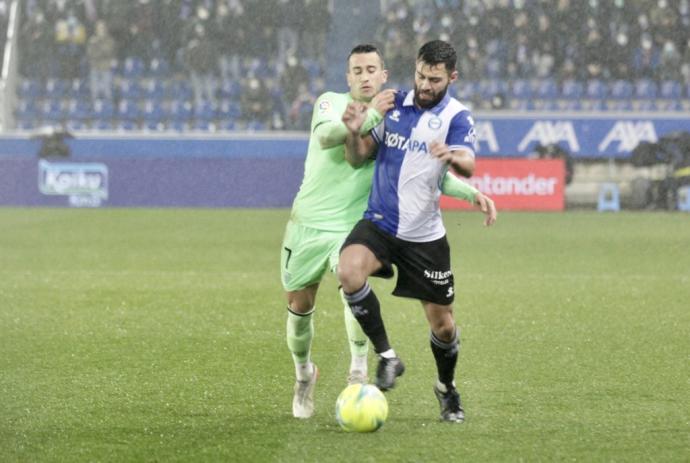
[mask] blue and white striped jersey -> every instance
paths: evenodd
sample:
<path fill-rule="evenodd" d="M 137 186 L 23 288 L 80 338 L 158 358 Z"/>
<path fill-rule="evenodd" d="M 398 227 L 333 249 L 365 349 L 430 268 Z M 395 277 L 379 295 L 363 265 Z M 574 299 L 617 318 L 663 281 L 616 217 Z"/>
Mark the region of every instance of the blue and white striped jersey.
<path fill-rule="evenodd" d="M 441 182 L 449 167 L 429 154 L 431 142 L 437 141 L 447 144 L 452 151 L 462 147 L 467 148 L 474 153 L 475 136 L 474 123 L 468 108 L 447 94 L 439 104 L 428 110 L 416 108 L 414 104 L 414 91 L 396 93 L 395 106 L 385 115 L 384 122 L 370 132 L 378 145 L 373 183 L 364 217 L 386 232 L 404 240 L 414 242 L 429 242 L 443 237 L 445 233 L 440 211 Z"/>

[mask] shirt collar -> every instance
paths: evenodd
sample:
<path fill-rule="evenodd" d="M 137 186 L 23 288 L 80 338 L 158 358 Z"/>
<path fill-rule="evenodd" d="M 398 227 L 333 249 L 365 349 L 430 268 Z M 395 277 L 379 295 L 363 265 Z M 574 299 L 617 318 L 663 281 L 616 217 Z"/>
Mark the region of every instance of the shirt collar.
<path fill-rule="evenodd" d="M 447 106 L 451 98 L 448 91 L 442 100 L 438 104 L 432 108 L 427 110 L 436 115 L 440 114 L 441 111 Z M 410 90 L 407 94 L 403 102 L 403 106 L 414 106 L 414 90 Z"/>

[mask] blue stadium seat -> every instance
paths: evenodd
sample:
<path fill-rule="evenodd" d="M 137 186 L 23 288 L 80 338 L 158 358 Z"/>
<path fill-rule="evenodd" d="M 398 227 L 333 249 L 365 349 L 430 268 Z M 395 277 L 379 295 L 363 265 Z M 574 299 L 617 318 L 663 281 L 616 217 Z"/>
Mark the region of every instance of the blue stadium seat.
<path fill-rule="evenodd" d="M 120 119 L 128 121 L 132 121 L 140 118 L 142 115 L 141 109 L 139 107 L 138 100 L 130 100 L 124 99 L 119 102 L 118 106 L 117 115 Z"/>
<path fill-rule="evenodd" d="M 170 104 L 169 112 L 169 116 L 171 120 L 178 122 L 187 122 L 191 117 L 193 113 L 193 106 L 190 101 L 178 100 L 173 100 Z"/>
<path fill-rule="evenodd" d="M 49 98 L 58 99 L 67 97 L 67 91 L 70 87 L 64 79 L 50 78 L 46 80 L 45 86 L 45 90 L 44 95 Z"/>
<path fill-rule="evenodd" d="M 110 120 L 102 119 L 98 119 L 92 123 L 92 129 L 96 130 L 97 131 L 110 131 L 114 129 L 114 127 L 111 121 Z"/>
<path fill-rule="evenodd" d="M 236 119 L 240 117 L 242 113 L 241 106 L 239 102 L 235 100 L 225 99 L 227 100 L 221 100 L 220 104 L 218 108 L 218 114 L 219 118 L 230 119 Z"/>
<path fill-rule="evenodd" d="M 222 120 L 218 125 L 218 130 L 223 131 L 232 131 L 236 129 L 236 123 L 234 119 L 225 119 L 227 120 Z"/>
<path fill-rule="evenodd" d="M 143 123 L 142 129 L 146 131 L 153 132 L 162 132 L 167 130 L 166 124 L 162 121 L 149 120 L 145 120 Z"/>
<path fill-rule="evenodd" d="M 117 124 L 116 129 L 117 131 L 121 131 L 128 132 L 135 131 L 139 130 L 139 125 L 135 122 L 131 120 L 122 120 Z"/>
<path fill-rule="evenodd" d="M 659 95 L 661 98 L 672 99 L 677 99 L 681 98 L 682 94 L 682 87 L 680 83 L 676 81 L 666 80 L 661 83 Z"/>
<path fill-rule="evenodd" d="M 563 82 L 561 92 L 561 96 L 564 98 L 576 100 L 581 98 L 584 92 L 584 87 L 582 82 L 572 79 L 568 79 Z"/>
<path fill-rule="evenodd" d="M 18 94 L 19 98 L 24 99 L 34 99 L 38 98 L 42 96 L 44 92 L 43 91 L 42 84 L 36 79 L 24 79 L 19 82 L 18 88 Z"/>
<path fill-rule="evenodd" d="M 66 122 L 65 126 L 66 126 L 67 130 L 72 131 L 81 131 L 88 130 L 88 126 L 84 121 L 78 120 L 73 120 L 71 119 Z"/>
<path fill-rule="evenodd" d="M 99 99 L 92 102 L 92 107 L 93 111 L 92 113 L 94 118 L 102 120 L 108 120 L 113 118 L 114 114 L 114 106 L 112 102 L 108 100 Z"/>
<path fill-rule="evenodd" d="M 522 99 L 529 98 L 533 95 L 533 91 L 532 84 L 529 80 L 523 79 L 518 79 L 513 82 L 510 89 L 510 94 L 512 97 Z"/>
<path fill-rule="evenodd" d="M 247 123 L 247 125 L 246 129 L 250 131 L 260 131 L 268 129 L 265 123 L 257 120 L 252 120 Z"/>
<path fill-rule="evenodd" d="M 155 125 L 164 121 L 166 117 L 165 111 L 163 109 L 161 102 L 158 100 L 144 100 L 142 110 L 142 116 L 144 120 L 144 123 L 148 124 L 152 123 Z"/>
<path fill-rule="evenodd" d="M 129 79 L 134 78 L 138 78 L 142 76 L 144 72 L 145 68 L 144 64 L 142 59 L 138 57 L 126 57 L 123 62 L 121 68 L 121 72 L 122 76 Z"/>
<path fill-rule="evenodd" d="M 119 81 L 118 87 L 119 95 L 121 99 L 135 100 L 141 97 L 143 92 L 137 79 L 131 79 L 125 78 Z"/>
<path fill-rule="evenodd" d="M 74 120 L 85 121 L 91 119 L 93 116 L 93 112 L 91 106 L 86 99 L 71 99 L 67 101 L 67 114 L 70 120 Z"/>
<path fill-rule="evenodd" d="M 537 82 L 535 94 L 537 98 L 548 99 L 555 99 L 558 95 L 558 87 L 554 79 L 542 79 Z"/>
<path fill-rule="evenodd" d="M 193 95 L 193 90 L 190 83 L 187 80 L 173 79 L 165 86 L 165 98 L 171 99 L 182 100 L 187 101 L 192 99 Z"/>
<path fill-rule="evenodd" d="M 631 109 L 644 112 L 649 111 L 656 111 L 658 108 L 656 104 L 655 100 L 649 99 L 636 99 L 631 102 Z"/>
<path fill-rule="evenodd" d="M 475 94 L 477 93 L 477 89 L 478 85 L 476 81 L 461 81 L 450 87 L 452 93 L 451 94 L 462 102 L 468 102 L 474 99 Z M 395 87 L 398 88 L 403 88 L 401 87 Z"/>
<path fill-rule="evenodd" d="M 605 109 L 611 111 L 629 111 L 633 109 L 633 105 L 630 99 L 617 99 L 615 100 L 609 100 L 605 102 Z"/>
<path fill-rule="evenodd" d="M 640 79 L 635 82 L 635 97 L 641 99 L 652 99 L 657 97 L 658 89 L 656 84 L 653 80 L 649 79 Z"/>
<path fill-rule="evenodd" d="M 38 125 L 36 119 L 30 118 L 32 119 L 23 119 L 23 118 L 17 120 L 16 127 L 18 130 L 32 130 L 38 127 Z"/>
<path fill-rule="evenodd" d="M 52 99 L 47 99 L 42 103 L 41 113 L 41 117 L 44 121 L 48 121 L 54 123 L 62 120 L 64 116 L 62 106 L 60 100 Z"/>
<path fill-rule="evenodd" d="M 660 99 L 656 100 L 655 104 L 658 111 L 664 111 L 668 112 L 681 111 L 683 110 L 683 105 L 679 99 Z"/>
<path fill-rule="evenodd" d="M 90 86 L 86 79 L 76 78 L 71 81 L 70 87 L 68 91 L 70 97 L 79 99 L 84 98 L 88 98 L 90 95 Z"/>
<path fill-rule="evenodd" d="M 231 98 L 235 99 L 240 97 L 241 89 L 240 82 L 228 79 L 223 79 L 220 84 L 219 92 L 220 94 L 220 98 Z"/>
<path fill-rule="evenodd" d="M 163 80 L 153 78 L 143 80 L 140 85 L 141 91 L 141 97 L 146 99 L 153 100 L 163 100 L 165 93 L 165 85 Z"/>
<path fill-rule="evenodd" d="M 216 109 L 212 103 L 208 101 L 204 101 L 200 106 L 195 105 L 193 111 L 193 117 L 197 120 L 210 121 L 216 117 Z"/>
<path fill-rule="evenodd" d="M 153 77 L 164 77 L 169 75 L 170 69 L 169 63 L 165 59 L 161 58 L 153 58 L 149 63 L 149 68 L 148 66 L 149 74 Z"/>
<path fill-rule="evenodd" d="M 615 81 L 611 84 L 610 91 L 610 97 L 617 99 L 629 99 L 633 97 L 634 88 L 632 83 L 626 80 L 619 79 Z"/>
<path fill-rule="evenodd" d="M 586 97 L 590 99 L 605 99 L 608 95 L 608 89 L 606 83 L 599 79 L 591 79 L 587 81 L 586 88 Z"/>
<path fill-rule="evenodd" d="M 557 99 L 556 102 L 556 109 L 563 111 L 578 111 L 582 109 L 582 106 L 580 100 L 574 99 Z"/>
<path fill-rule="evenodd" d="M 39 113 L 36 102 L 36 99 L 30 98 L 24 98 L 19 100 L 16 108 L 14 112 L 16 118 L 28 120 L 29 119 L 36 119 L 39 117 Z"/>

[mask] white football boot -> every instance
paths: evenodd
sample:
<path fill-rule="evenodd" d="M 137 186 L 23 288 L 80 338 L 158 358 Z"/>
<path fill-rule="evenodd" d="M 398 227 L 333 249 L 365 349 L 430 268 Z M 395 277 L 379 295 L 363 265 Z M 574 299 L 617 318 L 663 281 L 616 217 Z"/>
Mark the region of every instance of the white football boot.
<path fill-rule="evenodd" d="M 311 378 L 306 381 L 295 381 L 294 394 L 292 408 L 294 417 L 303 419 L 310 418 L 314 413 L 314 394 L 315 386 L 319 373 L 317 366 L 313 364 L 313 373 Z"/>

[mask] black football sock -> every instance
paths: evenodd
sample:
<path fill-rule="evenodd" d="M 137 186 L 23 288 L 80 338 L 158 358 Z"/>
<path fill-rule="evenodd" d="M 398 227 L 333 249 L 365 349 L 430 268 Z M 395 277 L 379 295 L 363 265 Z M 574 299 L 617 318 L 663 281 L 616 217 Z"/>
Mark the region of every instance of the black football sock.
<path fill-rule="evenodd" d="M 385 328 L 381 315 L 379 301 L 367 281 L 364 286 L 360 289 L 351 294 L 345 293 L 345 297 L 354 315 L 364 332 L 371 341 L 377 354 L 387 351 L 390 347 Z"/>
<path fill-rule="evenodd" d="M 459 345 L 458 331 L 456 330 L 455 335 L 451 341 L 445 342 L 438 339 L 432 331 L 430 334 L 430 343 L 432 352 L 434 356 L 437 368 L 439 381 L 449 388 L 453 387 L 454 375 L 458 357 Z"/>

